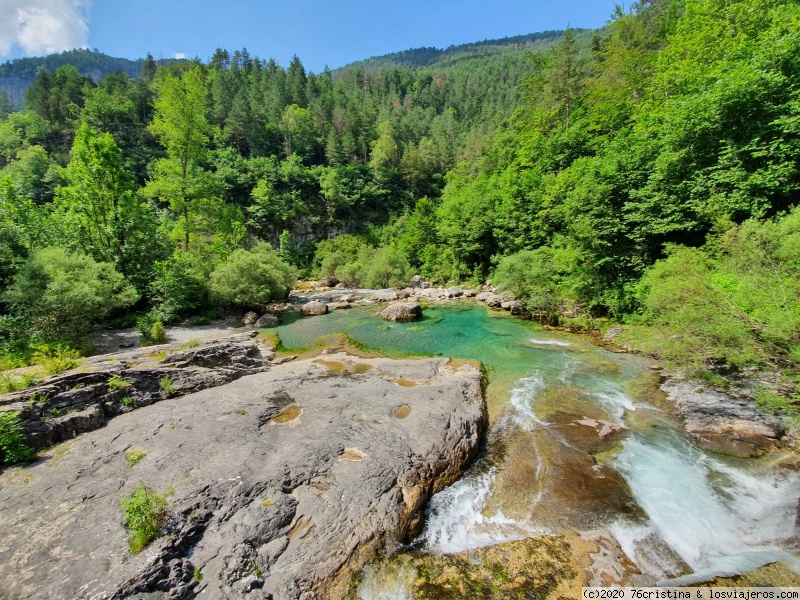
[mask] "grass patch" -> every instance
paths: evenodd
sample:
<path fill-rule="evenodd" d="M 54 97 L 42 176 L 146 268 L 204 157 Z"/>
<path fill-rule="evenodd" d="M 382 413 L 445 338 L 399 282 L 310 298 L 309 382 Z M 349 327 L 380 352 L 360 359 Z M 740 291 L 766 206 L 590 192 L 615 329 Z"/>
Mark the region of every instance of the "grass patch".
<path fill-rule="evenodd" d="M 194 338 L 187 340 L 186 347 L 188 349 L 192 349 L 201 346 L 201 341 L 198 339 Z"/>
<path fill-rule="evenodd" d="M 80 355 L 76 350 L 59 344 L 55 346 L 45 346 L 47 345 L 36 346 L 32 358 L 32 363 L 42 366 L 46 374 L 51 375 L 59 373 L 79 366 L 82 362 Z"/>
<path fill-rule="evenodd" d="M 171 378 L 168 374 L 159 381 L 159 385 L 161 390 L 168 394 L 174 393 L 176 390 L 174 383 Z"/>
<path fill-rule="evenodd" d="M 148 454 L 147 452 L 141 449 L 131 449 L 125 453 L 126 462 L 129 468 L 133 468 L 137 464 L 143 460 Z"/>
<path fill-rule="evenodd" d="M 22 373 L 15 376 L 10 376 L 0 372 L 0 394 L 19 391 L 40 383 L 42 379 L 40 375 L 36 373 Z"/>
<path fill-rule="evenodd" d="M 199 583 L 203 581 L 203 576 L 200 569 L 198 567 L 194 567 L 193 572 L 193 577 L 195 581 Z"/>
<path fill-rule="evenodd" d="M 133 398 L 131 396 L 127 396 L 121 399 L 121 404 L 127 408 L 133 406 L 134 402 Z"/>
<path fill-rule="evenodd" d="M 140 482 L 132 494 L 123 497 L 121 506 L 124 516 L 124 525 L 130 530 L 129 547 L 131 553 L 136 554 L 140 552 L 159 536 L 161 531 L 167 520 L 168 515 L 166 495 L 158 493 Z"/>
<path fill-rule="evenodd" d="M 32 453 L 30 449 L 24 444 L 24 437 L 20 423 L 20 413 L 16 411 L 9 411 L 0 413 L 0 464 L 11 464 L 23 461 L 30 457 Z"/>
<path fill-rule="evenodd" d="M 113 375 L 108 381 L 107 384 L 110 391 L 122 390 L 127 389 L 131 386 L 131 383 L 117 375 Z"/>

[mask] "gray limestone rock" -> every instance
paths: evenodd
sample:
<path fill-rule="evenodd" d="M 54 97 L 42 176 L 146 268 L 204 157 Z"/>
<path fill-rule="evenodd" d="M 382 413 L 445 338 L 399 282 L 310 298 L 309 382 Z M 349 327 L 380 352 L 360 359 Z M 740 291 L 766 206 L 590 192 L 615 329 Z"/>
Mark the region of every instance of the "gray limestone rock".
<path fill-rule="evenodd" d="M 422 309 L 420 305 L 416 303 L 393 303 L 386 308 L 380 315 L 383 320 L 394 321 L 411 321 L 416 320 L 422 317 Z"/>
<path fill-rule="evenodd" d="M 301 307 L 301 314 L 306 316 L 310 316 L 323 315 L 328 313 L 328 307 L 325 303 L 318 301 L 312 301 L 305 304 Z"/>
<path fill-rule="evenodd" d="M 425 505 L 431 495 L 456 479 L 476 456 L 486 425 L 480 373 L 473 366 L 449 367 L 447 359 L 403 360 L 365 359 L 338 354 L 280 365 L 222 386 L 154 404 L 116 418 L 104 428 L 83 435 L 20 470 L 7 469 L 0 477 L 0 598 L 264 598 L 282 599 L 343 597 L 351 577 L 381 548 L 411 539 L 421 528 Z M 140 482 L 157 491 L 168 491 L 169 519 L 160 538 L 136 556 L 130 554 L 120 506 L 121 497 L 131 493 Z M 125 454 L 134 449 L 146 455 L 130 467 Z"/>
<path fill-rule="evenodd" d="M 276 315 L 272 313 L 268 312 L 260 316 L 257 321 L 253 324 L 257 328 L 265 328 L 274 327 L 280 324 L 280 318 Z"/>
<path fill-rule="evenodd" d="M 703 447 L 719 453 L 744 458 L 761 456 L 775 449 L 785 432 L 779 420 L 758 410 L 752 401 L 732 397 L 715 391 L 698 388 L 696 384 L 669 380 L 660 387 L 667 395 L 667 400 L 674 405 L 676 411 L 683 421 L 686 432 L 693 441 Z"/>

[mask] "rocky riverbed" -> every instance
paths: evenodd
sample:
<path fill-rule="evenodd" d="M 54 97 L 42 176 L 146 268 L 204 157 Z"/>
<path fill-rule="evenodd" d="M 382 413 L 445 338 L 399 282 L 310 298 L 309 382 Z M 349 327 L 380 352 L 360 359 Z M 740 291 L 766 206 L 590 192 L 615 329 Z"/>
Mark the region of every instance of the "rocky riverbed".
<path fill-rule="evenodd" d="M 106 421 L 106 425 L 48 450 L 31 466 L 4 469 L 0 480 L 0 598 L 60 598 L 191 597 L 332 598 L 345 594 L 351 576 L 376 552 L 412 538 L 420 530 L 424 508 L 431 495 L 456 479 L 476 456 L 486 427 L 481 374 L 474 365 L 453 365 L 446 359 L 407 360 L 365 359 L 339 354 L 275 365 L 266 352 L 258 372 L 175 398 L 164 398 Z M 169 519 L 161 537 L 138 555 L 130 554 L 119 502 L 141 483 L 168 496 Z M 186 369 L 198 361 L 190 350 L 158 369 Z M 130 370 L 117 371 L 131 379 Z"/>

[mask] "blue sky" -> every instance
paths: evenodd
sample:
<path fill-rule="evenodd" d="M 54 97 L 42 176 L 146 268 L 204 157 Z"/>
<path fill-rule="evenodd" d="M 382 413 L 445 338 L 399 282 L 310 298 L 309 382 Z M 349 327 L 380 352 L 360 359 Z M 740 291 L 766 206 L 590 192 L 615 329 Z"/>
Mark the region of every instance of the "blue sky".
<path fill-rule="evenodd" d="M 360 59 L 421 46 L 445 47 L 449 45 L 573 26 L 590 28 L 599 27 L 607 21 L 614 8 L 614 0 L 459 0 L 428 1 L 304 0 L 290 2 L 231 0 L 223 3 L 205 0 L 0 0 L 0 59 L 42 54 L 77 47 L 90 47 L 114 56 L 141 58 L 149 51 L 157 58 L 179 56 L 209 58 L 217 46 L 232 50 L 246 47 L 252 55 L 275 59 L 284 66 L 296 52 L 308 70 L 319 71 L 326 65 L 334 68 Z"/>

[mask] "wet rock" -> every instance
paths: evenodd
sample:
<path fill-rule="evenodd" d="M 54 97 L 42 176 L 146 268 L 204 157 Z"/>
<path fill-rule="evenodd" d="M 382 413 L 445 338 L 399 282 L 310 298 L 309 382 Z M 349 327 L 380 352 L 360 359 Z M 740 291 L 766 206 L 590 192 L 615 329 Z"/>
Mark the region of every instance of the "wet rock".
<path fill-rule="evenodd" d="M 342 363 L 368 363 L 373 368 L 356 376 L 349 372 L 337 374 L 311 360 L 288 363 L 217 388 L 153 404 L 113 420 L 107 427 L 85 434 L 68 446 L 13 476 L 9 470 L 0 475 L 0 540 L 0 598 L 53 598 L 194 597 L 199 588 L 209 598 L 257 597 L 262 598 L 330 598 L 385 544 L 408 540 L 418 533 L 427 499 L 459 476 L 477 454 L 485 427 L 481 374 L 471 365 L 452 370 L 445 359 L 408 360 L 364 359 L 338 354 L 327 357 Z M 170 487 L 166 533 L 138 555 L 130 555 L 120 507 L 120 496 L 128 494 L 141 482 L 160 492 Z M 405 389 L 391 382 L 388 373 L 427 384 Z M 143 460 L 129 467 L 125 455 L 132 447 L 147 452 Z M 292 406 L 302 413 L 289 420 L 276 418 Z M 393 415 L 401 404 L 410 407 L 404 420 Z M 195 569 L 204 575 L 201 583 L 193 580 Z"/>
<path fill-rule="evenodd" d="M 278 326 L 280 323 L 280 318 L 276 315 L 272 313 L 268 312 L 259 317 L 258 320 L 253 324 L 257 328 L 266 328 Z"/>
<path fill-rule="evenodd" d="M 667 400 L 674 408 L 683 421 L 684 427 L 689 437 L 700 446 L 718 453 L 744 458 L 760 457 L 776 449 L 785 432 L 784 428 L 778 419 L 759 411 L 753 402 L 736 398 L 711 390 L 705 390 L 690 383 L 669 380 L 660 387 L 667 395 Z"/>
<path fill-rule="evenodd" d="M 570 544 L 562 537 L 540 537 L 501 544 L 468 552 L 446 555 L 426 555 L 416 560 L 418 575 L 414 582 L 414 597 L 420 600 L 448 598 L 478 598 L 504 600 L 525 600 L 531 598 L 544 598 L 562 582 L 575 577 L 577 573 L 573 565 Z"/>
<path fill-rule="evenodd" d="M 248 311 L 243 317 L 241 322 L 246 327 L 254 325 L 254 324 L 259 318 L 257 313 L 252 311 Z"/>
<path fill-rule="evenodd" d="M 416 320 L 422 317 L 422 309 L 420 305 L 416 303 L 393 303 L 382 312 L 381 312 L 380 316 L 383 320 L 394 321 L 411 321 Z"/>
<path fill-rule="evenodd" d="M 305 304 L 301 307 L 301 314 L 305 316 L 312 316 L 323 315 L 328 313 L 328 307 L 325 303 L 318 301 L 312 301 Z"/>

